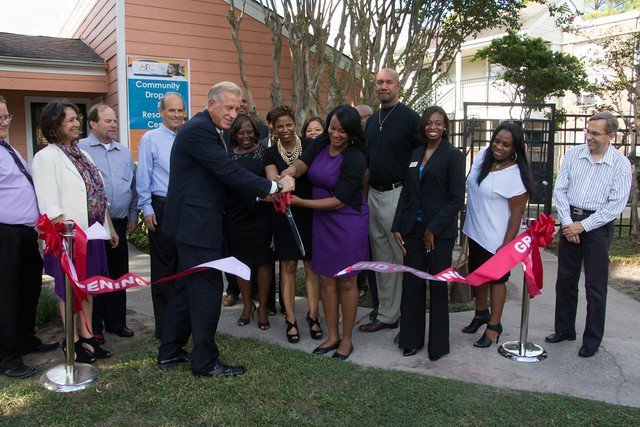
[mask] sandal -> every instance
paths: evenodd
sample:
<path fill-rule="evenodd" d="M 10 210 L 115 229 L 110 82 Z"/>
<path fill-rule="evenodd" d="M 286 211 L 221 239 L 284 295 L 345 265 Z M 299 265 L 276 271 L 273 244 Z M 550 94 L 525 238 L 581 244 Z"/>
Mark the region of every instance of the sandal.
<path fill-rule="evenodd" d="M 487 324 L 490 319 L 490 311 L 488 308 L 483 310 L 476 310 L 475 315 L 470 324 L 462 329 L 462 332 L 467 333 L 476 333 L 479 328 L 484 324 Z"/>
<path fill-rule="evenodd" d="M 80 336 L 79 341 L 84 349 L 90 354 L 96 358 L 101 359 L 109 358 L 112 355 L 109 351 L 102 348 L 94 337 L 86 338 Z"/>
<path fill-rule="evenodd" d="M 286 336 L 289 343 L 298 343 L 300 339 L 300 335 L 297 323 L 297 320 L 292 323 L 285 319 L 286 327 Z M 295 327 L 298 331 L 298 332 L 294 334 L 289 334 L 288 332 Z"/>
<path fill-rule="evenodd" d="M 237 321 L 236 324 L 239 326 L 245 326 L 249 324 L 251 320 L 254 316 L 256 311 L 256 306 L 257 305 L 253 304 L 250 315 L 249 317 L 245 318 L 240 317 Z"/>
<path fill-rule="evenodd" d="M 321 339 L 323 335 L 323 332 L 319 319 L 312 319 L 310 316 L 309 311 L 306 316 L 307 324 L 308 322 L 310 334 L 312 339 L 317 340 Z M 320 327 L 320 331 L 312 329 L 315 325 L 316 326 Z"/>
<path fill-rule="evenodd" d="M 265 316 L 267 320 L 263 322 L 262 323 L 259 319 L 257 323 L 259 329 L 265 331 L 270 329 L 270 322 L 268 318 L 268 311 Z M 258 315 L 260 320 L 260 312 Z"/>
<path fill-rule="evenodd" d="M 93 364 L 96 360 L 83 346 L 80 340 L 74 342 L 74 358 L 75 362 L 82 363 Z M 62 345 L 62 351 L 66 356 L 66 340 L 63 340 Z"/>

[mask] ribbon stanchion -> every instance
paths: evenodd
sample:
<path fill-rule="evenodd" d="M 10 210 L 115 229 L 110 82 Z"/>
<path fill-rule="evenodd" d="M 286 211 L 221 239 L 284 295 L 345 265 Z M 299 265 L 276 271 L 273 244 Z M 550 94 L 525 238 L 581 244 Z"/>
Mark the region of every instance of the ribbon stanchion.
<path fill-rule="evenodd" d="M 70 392 L 82 390 L 97 380 L 99 373 L 98 369 L 92 365 L 80 363 L 75 363 L 74 342 L 74 285 L 70 277 L 65 276 L 65 325 L 66 353 L 65 364 L 55 366 L 44 373 L 41 378 L 42 385 L 49 390 L 59 392 Z M 64 221 L 64 227 L 61 233 L 64 238 L 66 252 L 72 260 L 74 255 L 75 225 L 74 221 Z M 62 256 L 63 246 L 60 240 L 59 252 Z"/>
<path fill-rule="evenodd" d="M 537 362 L 546 359 L 547 353 L 544 348 L 534 343 L 528 341 L 528 329 L 530 300 L 529 296 L 530 290 L 527 281 L 527 269 L 532 274 L 539 274 L 540 284 L 542 279 L 542 271 L 537 272 L 535 271 L 531 272 L 529 267 L 525 267 L 525 276 L 523 279 L 523 288 L 520 331 L 519 341 L 511 341 L 503 343 L 498 349 L 499 354 L 509 359 L 521 362 Z M 535 228 L 536 224 L 532 218 L 527 218 L 525 222 L 527 229 Z M 532 257 L 540 257 L 537 251 L 534 255 L 532 251 Z M 548 245 L 549 241 L 542 245 L 543 247 Z"/>
<path fill-rule="evenodd" d="M 548 246 L 553 240 L 553 233 L 555 229 L 555 220 L 550 216 L 541 214 L 536 221 L 531 218 L 525 220 L 526 230 L 496 252 L 492 257 L 465 278 L 451 267 L 433 275 L 407 266 L 376 261 L 359 262 L 335 274 L 336 278 L 352 271 L 369 270 L 385 273 L 409 273 L 426 280 L 467 283 L 473 286 L 479 286 L 488 282 L 499 279 L 520 262 L 524 269 L 520 340 L 505 343 L 497 350 L 504 356 L 518 361 L 529 362 L 541 361 L 547 357 L 546 351 L 536 344 L 527 341 L 528 335 L 528 323 L 530 299 L 541 293 L 543 282 L 543 270 L 539 249 Z"/>

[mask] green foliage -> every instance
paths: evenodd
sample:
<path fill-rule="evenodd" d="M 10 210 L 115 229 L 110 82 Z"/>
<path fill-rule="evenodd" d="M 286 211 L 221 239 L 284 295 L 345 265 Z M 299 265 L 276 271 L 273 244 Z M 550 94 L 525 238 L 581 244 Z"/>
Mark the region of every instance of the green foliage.
<path fill-rule="evenodd" d="M 516 89 L 516 95 L 524 102 L 544 102 L 545 98 L 553 96 L 560 97 L 567 91 L 579 94 L 581 90 L 587 86 L 587 74 L 581 61 L 573 55 L 552 51 L 542 38 L 533 38 L 519 35 L 511 29 L 504 37 L 493 40 L 489 46 L 478 51 L 473 60 L 485 59 L 504 68 L 501 78 L 505 81 L 514 85 Z"/>
<path fill-rule="evenodd" d="M 148 230 L 144 224 L 142 218 L 142 214 L 140 211 L 138 218 L 138 223 L 136 228 L 133 232 L 128 235 L 128 241 L 130 242 L 140 250 L 146 253 L 149 253 L 149 249 Z"/>
<path fill-rule="evenodd" d="M 44 326 L 54 319 L 58 314 L 58 298 L 54 293 L 52 285 L 43 285 L 38 303 L 36 317 L 36 324 L 39 326 Z"/>
<path fill-rule="evenodd" d="M 584 15 L 583 17 L 585 20 L 594 19 L 640 9 L 640 0 L 586 0 L 584 3 Z"/>
<path fill-rule="evenodd" d="M 603 75 L 601 79 L 594 88 L 596 90 L 601 93 L 606 92 L 627 92 L 627 98 L 629 102 L 633 102 L 640 69 L 640 63 L 637 59 L 640 52 L 640 32 L 634 32 L 634 33 L 605 38 L 600 44 L 604 52 L 604 56 L 592 59 L 595 66 L 607 67 L 610 71 L 610 75 Z"/>

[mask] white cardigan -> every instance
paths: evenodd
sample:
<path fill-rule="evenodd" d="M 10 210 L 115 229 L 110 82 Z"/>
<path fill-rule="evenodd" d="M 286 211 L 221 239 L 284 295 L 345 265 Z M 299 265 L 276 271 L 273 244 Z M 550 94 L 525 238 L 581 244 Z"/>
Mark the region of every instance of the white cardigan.
<path fill-rule="evenodd" d="M 56 144 L 49 144 L 34 156 L 32 166 L 32 172 L 35 190 L 41 214 L 46 214 L 52 220 L 61 215 L 65 219 L 72 219 L 85 231 L 88 227 L 88 217 L 87 198 L 85 182 L 75 166 Z M 110 235 L 108 222 L 105 217 L 104 226 Z M 92 159 L 87 152 L 81 150 L 84 155 L 93 163 Z"/>

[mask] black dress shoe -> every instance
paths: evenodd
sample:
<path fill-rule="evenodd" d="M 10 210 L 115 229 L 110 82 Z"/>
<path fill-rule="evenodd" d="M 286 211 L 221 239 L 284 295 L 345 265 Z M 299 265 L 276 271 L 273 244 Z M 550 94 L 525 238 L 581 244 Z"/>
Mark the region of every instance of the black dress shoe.
<path fill-rule="evenodd" d="M 353 351 L 354 349 L 353 345 L 352 345 L 349 352 L 345 355 L 346 354 L 342 354 L 337 351 L 331 357 L 339 360 L 346 360 L 350 355 Z"/>
<path fill-rule="evenodd" d="M 580 357 L 587 358 L 594 356 L 598 351 L 600 347 L 596 347 L 592 349 L 590 349 L 584 346 L 583 345 L 580 349 L 578 354 Z"/>
<path fill-rule="evenodd" d="M 569 341 L 573 341 L 577 338 L 575 333 L 571 334 L 564 334 L 556 333 L 554 332 L 553 334 L 549 335 L 545 338 L 545 341 L 551 343 L 558 343 L 566 340 Z"/>
<path fill-rule="evenodd" d="M 429 360 L 434 362 L 442 358 L 443 355 L 433 355 L 435 356 L 429 355 Z"/>
<path fill-rule="evenodd" d="M 417 349 L 413 349 L 409 348 L 403 350 L 403 356 L 407 357 L 408 356 L 413 356 L 417 354 Z"/>
<path fill-rule="evenodd" d="M 337 343 L 331 346 L 327 347 L 322 347 L 318 346 L 313 350 L 313 354 L 325 354 L 338 348 L 340 344 L 339 340 Z"/>
<path fill-rule="evenodd" d="M 33 375 L 37 372 L 36 369 L 25 365 L 22 363 L 14 367 L 4 370 L 0 372 L 2 374 L 9 377 L 14 378 L 25 378 Z"/>
<path fill-rule="evenodd" d="M 376 321 L 359 326 L 359 331 L 364 332 L 375 332 L 379 331 L 383 329 L 394 329 L 398 327 L 398 321 L 390 324 L 382 322 L 378 320 L 374 320 Z"/>
<path fill-rule="evenodd" d="M 121 337 L 125 337 L 127 338 L 132 337 L 134 336 L 134 332 L 130 329 L 126 327 L 123 328 L 119 330 L 116 330 L 106 329 L 107 332 L 112 333 Z"/>
<path fill-rule="evenodd" d="M 180 350 L 176 356 L 168 359 L 158 360 L 158 367 L 163 370 L 168 370 L 176 367 L 181 363 L 191 363 L 191 354 L 184 350 Z"/>
<path fill-rule="evenodd" d="M 35 353 L 39 352 L 41 353 L 55 350 L 60 347 L 59 346 L 59 342 L 56 341 L 52 342 L 45 343 L 40 341 L 40 343 L 36 345 L 33 346 L 30 351 L 31 353 Z"/>
<path fill-rule="evenodd" d="M 232 377 L 244 374 L 247 370 L 241 366 L 233 366 L 227 365 L 221 362 L 217 362 L 216 364 L 210 371 L 198 373 L 193 373 L 198 376 L 221 377 Z"/>

